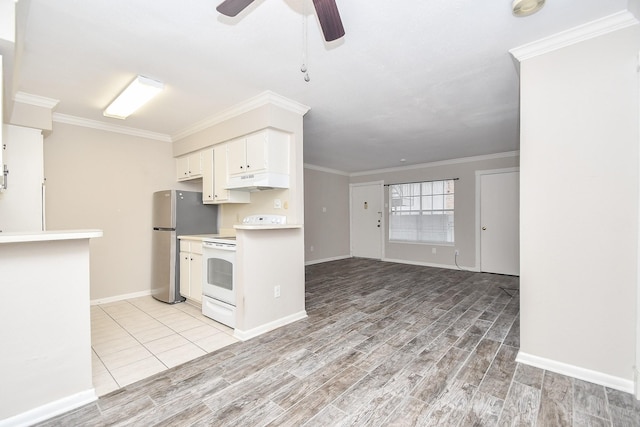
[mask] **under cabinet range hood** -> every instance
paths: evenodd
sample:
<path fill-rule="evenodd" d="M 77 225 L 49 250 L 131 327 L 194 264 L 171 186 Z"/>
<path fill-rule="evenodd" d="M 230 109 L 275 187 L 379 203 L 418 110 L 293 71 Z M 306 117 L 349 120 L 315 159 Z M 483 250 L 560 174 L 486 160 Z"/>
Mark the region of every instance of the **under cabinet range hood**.
<path fill-rule="evenodd" d="M 258 172 L 254 173 L 249 173 L 229 176 L 226 189 L 231 190 L 258 191 L 278 188 L 283 189 L 289 188 L 289 175 L 285 174 L 270 172 Z"/>

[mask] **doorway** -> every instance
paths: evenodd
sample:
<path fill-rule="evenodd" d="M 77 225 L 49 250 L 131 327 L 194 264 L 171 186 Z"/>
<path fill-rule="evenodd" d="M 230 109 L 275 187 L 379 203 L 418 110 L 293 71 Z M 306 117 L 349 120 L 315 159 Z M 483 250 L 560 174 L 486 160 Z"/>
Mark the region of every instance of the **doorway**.
<path fill-rule="evenodd" d="M 382 259 L 383 255 L 384 209 L 383 194 L 383 181 L 378 182 L 357 184 L 350 184 L 350 228 L 351 256 L 358 257 L 378 259 Z"/>
<path fill-rule="evenodd" d="M 518 168 L 505 169 L 476 172 L 476 184 L 478 204 L 477 215 L 477 248 L 480 270 L 482 272 L 494 273 L 519 276 L 519 172 Z"/>

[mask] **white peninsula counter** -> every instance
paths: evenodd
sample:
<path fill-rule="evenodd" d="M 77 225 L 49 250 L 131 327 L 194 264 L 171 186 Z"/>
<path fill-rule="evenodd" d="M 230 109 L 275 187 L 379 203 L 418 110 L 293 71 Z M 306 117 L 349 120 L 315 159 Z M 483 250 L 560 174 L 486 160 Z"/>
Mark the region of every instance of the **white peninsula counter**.
<path fill-rule="evenodd" d="M 305 305 L 304 233 L 302 225 L 292 224 L 288 225 L 236 225 L 237 251 L 236 273 L 237 295 L 237 320 L 234 334 L 237 338 L 245 340 L 279 327 L 307 317 Z"/>
<path fill-rule="evenodd" d="M 0 357 L 0 377 L 2 381 L 0 392 L 0 426 L 17 425 L 29 425 L 86 404 L 96 399 L 92 381 L 91 353 L 90 310 L 89 239 L 103 236 L 101 230 L 71 230 L 22 233 L 0 233 L 0 278 L 3 296 L 0 300 L 0 340 L 3 350 Z"/>

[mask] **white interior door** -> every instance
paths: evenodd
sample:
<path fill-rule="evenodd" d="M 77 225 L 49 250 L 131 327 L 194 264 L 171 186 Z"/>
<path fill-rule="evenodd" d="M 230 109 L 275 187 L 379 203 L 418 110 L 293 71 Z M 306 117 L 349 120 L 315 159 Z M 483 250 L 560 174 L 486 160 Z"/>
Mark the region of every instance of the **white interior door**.
<path fill-rule="evenodd" d="M 350 209 L 351 217 L 351 256 L 358 257 L 382 259 L 383 213 L 383 187 L 382 183 L 374 183 L 376 184 L 356 185 L 351 185 L 351 205 Z"/>
<path fill-rule="evenodd" d="M 480 261 L 481 271 L 486 272 L 513 275 L 519 275 L 519 171 L 486 174 L 480 175 L 480 247 Z"/>

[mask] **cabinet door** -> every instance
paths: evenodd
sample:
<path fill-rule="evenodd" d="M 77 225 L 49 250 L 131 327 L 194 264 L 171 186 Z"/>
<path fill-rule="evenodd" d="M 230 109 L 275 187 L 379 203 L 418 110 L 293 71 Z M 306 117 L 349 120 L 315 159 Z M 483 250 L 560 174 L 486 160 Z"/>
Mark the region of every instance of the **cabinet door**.
<path fill-rule="evenodd" d="M 229 142 L 227 145 L 227 172 L 232 175 L 246 172 L 246 144 L 244 138 Z"/>
<path fill-rule="evenodd" d="M 195 301 L 202 302 L 202 255 L 195 253 L 191 253 L 190 283 L 190 298 Z"/>
<path fill-rule="evenodd" d="M 203 150 L 201 158 L 202 166 L 202 198 L 204 203 L 211 203 L 215 201 L 214 194 L 215 196 L 214 179 L 214 148 L 209 148 L 204 150 Z"/>
<path fill-rule="evenodd" d="M 190 276 L 191 258 L 191 254 L 188 252 L 180 252 L 180 294 L 184 297 L 190 297 Z"/>
<path fill-rule="evenodd" d="M 176 159 L 177 180 L 182 180 L 189 179 L 189 157 L 187 156 L 183 156 L 185 157 L 180 157 Z"/>
<path fill-rule="evenodd" d="M 214 147 L 214 196 L 216 202 L 222 202 L 227 200 L 229 191 L 225 189 L 227 182 L 227 144 L 223 145 L 218 145 Z"/>
<path fill-rule="evenodd" d="M 261 132 L 259 133 L 248 136 L 246 140 L 246 169 L 250 172 L 258 172 L 267 169 L 267 132 Z"/>
<path fill-rule="evenodd" d="M 202 176 L 203 169 L 202 158 L 201 152 L 197 152 L 189 155 L 189 177 L 196 178 Z"/>

